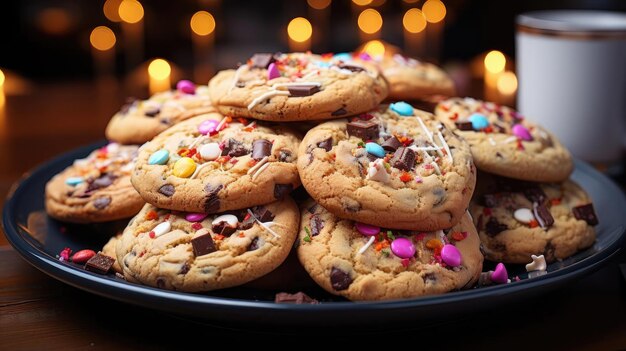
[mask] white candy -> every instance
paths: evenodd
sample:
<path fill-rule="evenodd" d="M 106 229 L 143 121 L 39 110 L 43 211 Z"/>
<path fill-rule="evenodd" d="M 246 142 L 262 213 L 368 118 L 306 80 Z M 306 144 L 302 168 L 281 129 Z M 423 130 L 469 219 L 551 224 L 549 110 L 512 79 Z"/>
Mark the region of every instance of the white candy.
<path fill-rule="evenodd" d="M 204 160 L 211 161 L 216 159 L 220 157 L 222 151 L 218 143 L 209 143 L 202 145 L 199 150 L 201 156 Z"/>
<path fill-rule="evenodd" d="M 547 267 L 544 255 L 535 256 L 537 255 L 531 255 L 531 257 L 533 261 L 525 266 L 527 271 L 527 272 L 536 271 L 545 271 Z"/>
<path fill-rule="evenodd" d="M 383 183 L 387 183 L 389 180 L 389 176 L 384 166 L 383 159 L 378 159 L 373 162 L 370 162 L 366 179 L 377 181 Z"/>
<path fill-rule="evenodd" d="M 169 232 L 171 228 L 171 223 L 168 221 L 166 221 L 159 224 L 153 228 L 152 232 L 154 232 L 154 236 L 157 237 Z"/>
<path fill-rule="evenodd" d="M 111 143 L 107 145 L 107 152 L 111 153 L 115 153 L 115 152 L 119 151 L 119 144 L 115 143 Z"/>
<path fill-rule="evenodd" d="M 515 211 L 513 215 L 515 219 L 519 222 L 525 224 L 529 224 L 532 220 L 536 219 L 535 218 L 531 210 L 527 208 L 520 208 L 516 210 Z"/>
<path fill-rule="evenodd" d="M 212 225 L 216 225 L 222 222 L 226 222 L 228 226 L 232 228 L 236 228 L 238 224 L 238 219 L 236 216 L 229 214 L 225 214 L 227 215 L 222 215 L 217 217 L 212 221 Z"/>

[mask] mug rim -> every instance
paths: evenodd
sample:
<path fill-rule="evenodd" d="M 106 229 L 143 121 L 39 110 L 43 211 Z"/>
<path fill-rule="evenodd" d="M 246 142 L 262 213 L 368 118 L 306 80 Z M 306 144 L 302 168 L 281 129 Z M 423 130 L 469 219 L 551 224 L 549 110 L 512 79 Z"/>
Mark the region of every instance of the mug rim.
<path fill-rule="evenodd" d="M 560 36 L 567 36 L 575 38 L 612 38 L 621 37 L 626 38 L 626 13 L 613 12 L 609 11 L 581 10 L 546 10 L 544 11 L 535 11 L 523 13 L 517 16 L 516 21 L 518 31 L 527 33 Z"/>

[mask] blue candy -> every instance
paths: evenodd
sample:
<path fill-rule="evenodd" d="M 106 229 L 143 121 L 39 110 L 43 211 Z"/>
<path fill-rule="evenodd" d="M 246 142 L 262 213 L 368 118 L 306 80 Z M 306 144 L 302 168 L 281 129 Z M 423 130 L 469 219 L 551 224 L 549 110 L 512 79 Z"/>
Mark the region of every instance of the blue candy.
<path fill-rule="evenodd" d="M 486 116 L 482 115 L 483 114 L 473 113 L 469 118 L 469 120 L 472 124 L 473 129 L 476 130 L 481 130 L 488 127 L 489 125 L 489 121 Z"/>
<path fill-rule="evenodd" d="M 352 61 L 353 59 L 351 54 L 349 53 L 338 53 L 333 56 L 334 59 L 340 60 L 346 62 Z"/>
<path fill-rule="evenodd" d="M 84 178 L 80 177 L 67 177 L 65 181 L 66 184 L 71 186 L 75 186 L 84 182 Z"/>
<path fill-rule="evenodd" d="M 322 61 L 316 61 L 315 63 L 318 67 L 323 68 L 328 68 L 332 65 L 328 62 Z"/>
<path fill-rule="evenodd" d="M 412 116 L 413 114 L 413 107 L 409 104 L 405 102 L 399 102 L 395 103 L 391 103 L 390 106 L 391 110 L 402 116 Z"/>
<path fill-rule="evenodd" d="M 381 158 L 385 156 L 385 150 L 379 144 L 371 142 L 367 142 L 369 143 L 366 143 L 365 148 L 368 153 L 378 157 Z"/>
<path fill-rule="evenodd" d="M 162 165 L 166 164 L 169 158 L 169 151 L 164 149 L 161 149 L 154 153 L 149 157 L 148 163 L 151 165 L 156 165 L 154 164 Z"/>

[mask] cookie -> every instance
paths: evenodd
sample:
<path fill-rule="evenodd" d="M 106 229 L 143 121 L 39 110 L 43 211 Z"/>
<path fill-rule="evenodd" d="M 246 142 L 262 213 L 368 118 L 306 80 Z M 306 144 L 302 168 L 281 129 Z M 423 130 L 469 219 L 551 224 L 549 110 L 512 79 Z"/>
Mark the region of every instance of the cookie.
<path fill-rule="evenodd" d="M 559 183 L 536 183 L 520 181 L 480 173 L 476 193 L 470 205 L 470 210 L 480 236 L 486 258 L 493 261 L 509 263 L 531 263 L 531 255 L 543 255 L 548 262 L 563 259 L 593 244 L 595 240 L 595 232 L 593 226 L 598 223 L 591 199 L 577 184 L 570 180 Z"/>
<path fill-rule="evenodd" d="M 240 116 L 272 121 L 298 121 L 332 119 L 356 114 L 373 109 L 387 96 L 387 84 L 376 68 L 365 64 L 347 63 L 330 55 L 321 56 L 308 53 L 291 53 L 289 54 L 256 54 L 236 70 L 228 70 L 220 72 L 209 82 L 209 92 L 212 102 L 219 111 L 226 115 Z"/>
<path fill-rule="evenodd" d="M 128 99 L 126 104 L 112 118 L 108 124 L 105 132 L 107 139 L 124 144 L 142 144 L 150 140 L 163 131 L 179 122 L 198 115 L 215 111 L 209 99 L 207 86 L 196 86 L 188 81 L 181 81 L 177 90 L 158 93 L 146 100 Z"/>
<path fill-rule="evenodd" d="M 413 108 L 408 104 L 402 102 L 387 106 L 383 105 L 377 110 L 348 119 L 325 122 L 310 130 L 301 143 L 298 154 L 298 168 L 302 182 L 309 194 L 323 206 L 336 216 L 379 226 L 383 219 L 388 226 L 398 229 L 433 230 L 452 227 L 460 220 L 467 207 L 475 185 L 475 170 L 468 145 L 428 113 Z"/>
<path fill-rule="evenodd" d="M 480 251 L 480 242 L 470 217 L 466 212 L 457 224 L 450 229 L 430 232 L 410 231 L 401 231 L 373 226 L 336 217 L 314 202 L 310 201 L 303 204 L 297 252 L 301 263 L 316 283 L 332 294 L 340 295 L 352 300 L 382 300 L 406 298 L 438 294 L 472 287 L 480 275 L 482 268 L 483 257 Z"/>
<path fill-rule="evenodd" d="M 62 221 L 78 223 L 103 222 L 132 217 L 140 210 L 144 202 L 130 182 L 130 178 L 139 146 L 125 146 L 115 143 L 111 143 L 94 151 L 84 159 L 75 160 L 73 164 L 55 176 L 46 184 L 45 193 L 45 205 L 48 215 Z"/>
<path fill-rule="evenodd" d="M 290 197 L 270 204 L 239 211 L 210 215 L 198 213 L 183 213 L 160 209 L 148 204 L 141 211 L 130 223 L 123 233 L 116 247 L 117 259 L 127 280 L 166 289 L 190 292 L 208 291 L 240 285 L 266 274 L 278 267 L 287 257 L 297 235 L 299 220 L 298 208 Z"/>
<path fill-rule="evenodd" d="M 492 103 L 468 98 L 453 98 L 440 102 L 435 110 L 436 116 L 470 144 L 474 160 L 478 168 L 487 172 L 507 177 L 524 180 L 542 182 L 557 182 L 567 180 L 573 169 L 573 163 L 570 153 L 559 141 L 556 137 L 541 127 L 525 119 L 521 114 L 510 108 Z"/>
<path fill-rule="evenodd" d="M 286 127 L 239 119 L 225 118 L 218 113 L 211 113 L 187 120 L 167 130 L 142 147 L 139 153 L 136 166 L 131 179 L 132 183 L 145 201 L 161 208 L 193 212 L 215 213 L 233 209 L 239 209 L 276 201 L 300 185 L 296 164 L 299 138 Z"/>
<path fill-rule="evenodd" d="M 121 237 L 121 233 L 118 234 L 110 238 L 108 242 L 104 245 L 101 251 L 101 253 L 107 256 L 114 258 L 115 260 L 111 268 L 116 272 L 118 273 L 122 273 L 122 270 L 116 258 L 117 257 L 116 250 L 117 244 L 119 240 Z"/>

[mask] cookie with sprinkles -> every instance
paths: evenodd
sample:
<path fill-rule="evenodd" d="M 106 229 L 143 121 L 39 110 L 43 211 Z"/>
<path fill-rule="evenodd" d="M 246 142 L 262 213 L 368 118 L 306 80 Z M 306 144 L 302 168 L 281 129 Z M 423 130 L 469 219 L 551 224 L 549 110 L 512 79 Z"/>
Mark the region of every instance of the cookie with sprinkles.
<path fill-rule="evenodd" d="M 567 180 L 573 169 L 573 163 L 570 153 L 559 141 L 556 137 L 541 127 L 525 119 L 522 115 L 511 108 L 470 98 L 452 98 L 439 103 L 435 110 L 436 116 L 455 132 L 466 140 L 470 145 L 476 166 L 481 170 L 507 177 L 531 181 L 544 182 L 557 182 Z"/>
<path fill-rule="evenodd" d="M 351 300 L 381 300 L 409 298 L 427 295 L 433 295 L 472 287 L 478 279 L 482 269 L 483 257 L 480 251 L 480 241 L 468 213 L 463 214 L 460 222 L 449 229 L 426 232 L 396 230 L 338 218 L 310 199 L 302 205 L 300 228 L 297 250 L 299 260 L 312 278 L 322 287 L 330 293 L 343 296 Z"/>
<path fill-rule="evenodd" d="M 140 210 L 144 202 L 132 185 L 130 179 L 137 155 L 138 146 L 132 145 L 124 146 L 113 142 L 92 152 L 85 158 L 75 160 L 72 165 L 53 177 L 46 185 L 45 192 L 45 207 L 49 216 L 63 221 L 78 223 L 103 222 L 132 217 Z"/>
<path fill-rule="evenodd" d="M 215 111 L 208 96 L 208 86 L 198 85 L 186 80 L 178 82 L 176 90 L 158 93 L 145 100 L 138 100 L 130 97 L 126 103 L 112 118 L 108 124 L 105 132 L 107 139 L 124 144 L 142 144 L 150 140 L 163 131 L 179 122 L 198 115 Z"/>
<path fill-rule="evenodd" d="M 220 72 L 209 82 L 209 93 L 212 101 L 218 110 L 227 115 L 250 117 L 261 120 L 278 121 L 296 121 L 334 119 L 361 113 L 375 108 L 387 95 L 387 84 L 376 68 L 366 63 L 347 63 L 330 55 L 317 55 L 308 53 L 271 54 L 256 54 L 236 70 L 228 70 Z"/>
<path fill-rule="evenodd" d="M 160 134 L 141 148 L 131 180 L 136 189 L 146 201 L 158 207 L 182 211 L 214 213 L 269 203 L 281 198 L 300 185 L 296 164 L 298 147 L 300 140 L 288 127 L 266 124 L 241 118 L 233 119 L 214 112 L 184 121 Z"/>
<path fill-rule="evenodd" d="M 480 172 L 476 193 L 469 207 L 480 237 L 486 259 L 499 262 L 512 263 L 528 263 L 532 261 L 531 255 L 543 255 L 548 263 L 568 257 L 579 251 L 591 246 L 595 240 L 594 226 L 599 223 L 591 199 L 583 189 L 571 180 L 558 183 L 538 183 L 515 180 L 491 175 Z"/>
<path fill-rule="evenodd" d="M 208 291 L 240 285 L 262 276 L 277 268 L 287 257 L 297 235 L 299 220 L 298 208 L 289 196 L 270 204 L 218 214 L 186 213 L 160 209 L 148 204 L 141 211 L 129 224 L 116 246 L 117 259 L 127 280 L 166 289 L 190 292 Z"/>
<path fill-rule="evenodd" d="M 299 148 L 298 167 L 303 185 L 314 199 L 336 216 L 375 225 L 382 225 L 398 229 L 433 230 L 452 227 L 460 220 L 467 207 L 475 185 L 475 170 L 468 145 L 427 112 L 421 111 L 404 102 L 398 102 L 358 116 L 322 123 L 308 132 Z"/>

